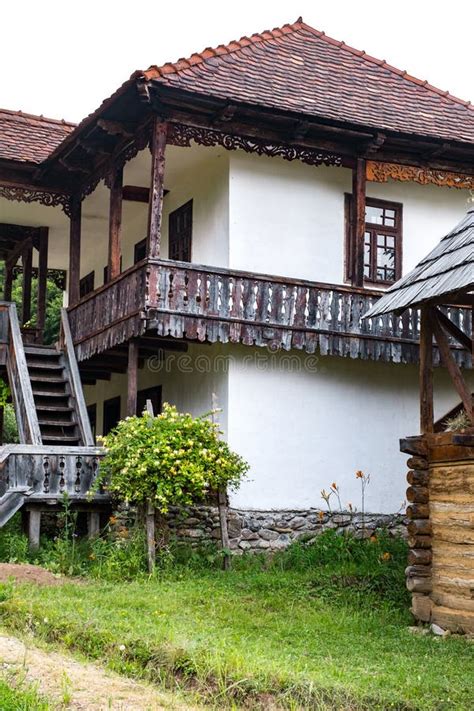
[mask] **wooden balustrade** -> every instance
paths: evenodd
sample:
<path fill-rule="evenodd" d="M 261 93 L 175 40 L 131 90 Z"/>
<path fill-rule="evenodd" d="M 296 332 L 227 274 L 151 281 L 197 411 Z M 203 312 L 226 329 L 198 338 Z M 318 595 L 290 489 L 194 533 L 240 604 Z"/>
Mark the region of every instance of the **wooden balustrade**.
<path fill-rule="evenodd" d="M 323 355 L 337 355 L 357 358 L 409 363 L 417 363 L 420 321 L 418 310 L 408 309 L 400 316 L 390 314 L 367 320 L 362 318 L 379 296 L 379 291 L 341 285 L 334 285 L 171 261 L 150 259 L 128 270 L 107 285 L 90 294 L 69 310 L 72 334 L 79 360 L 152 329 L 160 336 L 212 342 L 234 342 L 268 347 L 272 350 L 297 348 L 313 354 L 317 349 Z M 469 332 L 471 321 L 471 309 L 451 308 L 449 316 L 459 327 Z M 471 367 L 471 355 L 457 348 L 454 353 L 460 366 Z"/>

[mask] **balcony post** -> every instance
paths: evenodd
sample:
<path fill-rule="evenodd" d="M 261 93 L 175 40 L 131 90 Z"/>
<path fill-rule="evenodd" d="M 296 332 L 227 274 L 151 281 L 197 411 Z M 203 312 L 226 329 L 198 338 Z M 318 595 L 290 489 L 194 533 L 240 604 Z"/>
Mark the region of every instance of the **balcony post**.
<path fill-rule="evenodd" d="M 109 230 L 108 261 L 107 280 L 111 280 L 120 274 L 121 246 L 122 199 L 123 177 L 123 168 L 113 169 L 111 176 L 110 189 Z"/>
<path fill-rule="evenodd" d="M 39 248 L 38 271 L 37 302 L 37 326 L 38 336 L 41 342 L 43 341 L 45 318 L 47 287 L 48 255 L 48 227 L 41 227 L 39 230 Z"/>
<path fill-rule="evenodd" d="M 133 416 L 136 414 L 137 406 L 137 394 L 138 362 L 139 349 L 137 340 L 129 340 L 128 349 L 127 383 L 127 416 Z"/>
<path fill-rule="evenodd" d="M 31 320 L 31 298 L 32 276 L 32 256 L 33 246 L 31 241 L 26 245 L 22 255 L 23 282 L 22 287 L 22 325 L 24 325 Z"/>
<path fill-rule="evenodd" d="M 423 307 L 421 310 L 420 325 L 420 363 L 419 367 L 420 389 L 420 428 L 421 434 L 432 433 L 434 428 L 433 399 L 433 333 L 431 321 L 429 313 L 429 307 Z"/>
<path fill-rule="evenodd" d="M 164 188 L 165 154 L 168 124 L 155 117 L 152 128 L 151 144 L 152 160 L 148 223 L 147 246 L 147 256 L 151 258 L 159 258 L 160 254 L 161 240 L 162 215 Z"/>
<path fill-rule="evenodd" d="M 365 214 L 366 192 L 366 160 L 363 158 L 357 158 L 355 167 L 353 171 L 352 210 L 351 250 L 352 258 L 351 271 L 352 281 L 352 285 L 359 287 L 363 287 L 364 277 L 364 254 L 365 232 Z"/>
<path fill-rule="evenodd" d="M 79 301 L 80 291 L 79 285 L 80 277 L 81 237 L 81 200 L 73 198 L 71 209 L 70 224 L 69 257 L 69 288 L 68 292 L 69 298 L 69 307 L 75 304 Z"/>

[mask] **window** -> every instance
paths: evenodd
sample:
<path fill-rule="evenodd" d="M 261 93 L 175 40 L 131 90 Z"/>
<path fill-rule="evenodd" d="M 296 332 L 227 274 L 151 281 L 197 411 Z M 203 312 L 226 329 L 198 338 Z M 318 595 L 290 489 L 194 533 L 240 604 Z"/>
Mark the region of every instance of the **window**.
<path fill-rule="evenodd" d="M 157 415 L 161 413 L 162 407 L 162 390 L 161 386 L 156 386 L 137 391 L 137 415 L 141 415 L 146 407 L 146 401 L 150 400 L 152 405 L 154 414 Z"/>
<path fill-rule="evenodd" d="M 134 264 L 136 264 L 144 259 L 145 259 L 146 255 L 147 239 L 145 238 L 137 242 L 134 246 Z"/>
<path fill-rule="evenodd" d="M 192 211 L 193 201 L 191 201 L 169 214 L 169 259 L 174 260 L 189 262 L 191 261 L 192 232 Z"/>
<path fill-rule="evenodd" d="M 108 278 L 108 265 L 106 265 L 103 269 L 103 282 L 104 284 L 108 283 L 109 279 Z M 120 257 L 120 272 L 122 272 L 122 262 L 123 264 L 122 258 L 122 254 Z"/>
<path fill-rule="evenodd" d="M 91 405 L 87 406 L 87 412 L 89 419 L 93 437 L 96 442 L 96 437 L 97 415 L 97 407 L 96 403 Z"/>
<path fill-rule="evenodd" d="M 372 198 L 366 198 L 365 227 L 364 254 L 364 281 L 380 284 L 391 284 L 401 277 L 402 257 L 402 204 L 384 201 Z M 352 195 L 346 195 L 346 278 L 350 278 L 351 251 L 350 228 L 350 218 L 352 203 Z"/>
<path fill-rule="evenodd" d="M 118 423 L 120 420 L 121 400 L 120 396 L 103 401 L 103 436 L 107 435 Z"/>
<path fill-rule="evenodd" d="M 87 275 L 80 279 L 79 285 L 80 297 L 81 298 L 85 296 L 94 290 L 94 274 L 95 276 L 94 270 L 87 274 Z"/>

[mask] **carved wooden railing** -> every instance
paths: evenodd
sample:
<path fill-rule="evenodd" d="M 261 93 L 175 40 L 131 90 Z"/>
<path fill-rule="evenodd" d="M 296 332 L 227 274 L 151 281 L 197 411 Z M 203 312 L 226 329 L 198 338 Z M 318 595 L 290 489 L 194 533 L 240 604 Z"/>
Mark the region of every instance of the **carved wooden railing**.
<path fill-rule="evenodd" d="M 77 420 L 81 435 L 81 440 L 85 446 L 94 446 L 94 438 L 92 432 L 78 367 L 70 327 L 68 315 L 66 309 L 61 309 L 61 320 L 60 341 L 67 367 L 71 392 L 75 402 L 75 406 Z"/>
<path fill-rule="evenodd" d="M 12 398 L 17 418 L 20 442 L 34 444 L 41 444 L 41 435 L 28 371 L 23 343 L 15 304 L 10 302 L 0 302 L 1 339 L 5 345 L 7 354 L 6 364 Z"/>
<path fill-rule="evenodd" d="M 106 284 L 84 297 L 76 304 L 68 308 L 69 323 L 78 361 L 86 359 L 95 353 L 103 351 L 144 332 L 145 327 L 144 314 L 147 279 L 147 264 L 143 260 Z"/>
<path fill-rule="evenodd" d="M 97 476 L 101 459 L 105 453 L 102 447 L 54 447 L 19 444 L 21 445 L 6 445 L 0 449 L 0 496 L 19 489 L 27 489 L 29 501 L 40 500 L 58 500 L 66 493 L 71 499 L 86 501 Z M 94 493 L 94 502 L 108 499 L 108 495 L 102 491 Z"/>
<path fill-rule="evenodd" d="M 108 285 L 91 294 L 69 310 L 74 343 L 80 360 L 152 328 L 161 336 L 213 342 L 231 342 L 265 346 L 275 350 L 297 348 L 313 354 L 317 349 L 323 355 L 339 355 L 357 358 L 409 363 L 418 362 L 419 314 L 416 309 L 408 309 L 400 316 L 390 314 L 371 319 L 363 319 L 364 315 L 380 296 L 379 291 L 246 272 L 165 260 L 148 260 L 125 272 Z M 450 316 L 455 323 L 469 333 L 471 323 L 470 309 L 451 309 Z M 456 359 L 460 365 L 471 367 L 470 355 L 456 349 Z"/>

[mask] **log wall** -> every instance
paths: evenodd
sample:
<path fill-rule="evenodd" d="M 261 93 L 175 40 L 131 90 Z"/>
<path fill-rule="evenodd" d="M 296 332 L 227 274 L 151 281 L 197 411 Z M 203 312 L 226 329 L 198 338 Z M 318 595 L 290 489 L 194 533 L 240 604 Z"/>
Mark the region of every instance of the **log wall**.
<path fill-rule="evenodd" d="M 410 551 L 407 571 L 407 586 L 412 594 L 412 612 L 417 619 L 424 622 L 432 622 L 451 632 L 474 633 L 474 447 L 456 445 L 456 435 L 444 433 L 437 435 L 427 435 L 419 440 L 425 444 L 425 453 L 408 459 L 409 470 L 407 477 L 409 485 L 407 515 L 410 520 L 408 528 Z"/>

